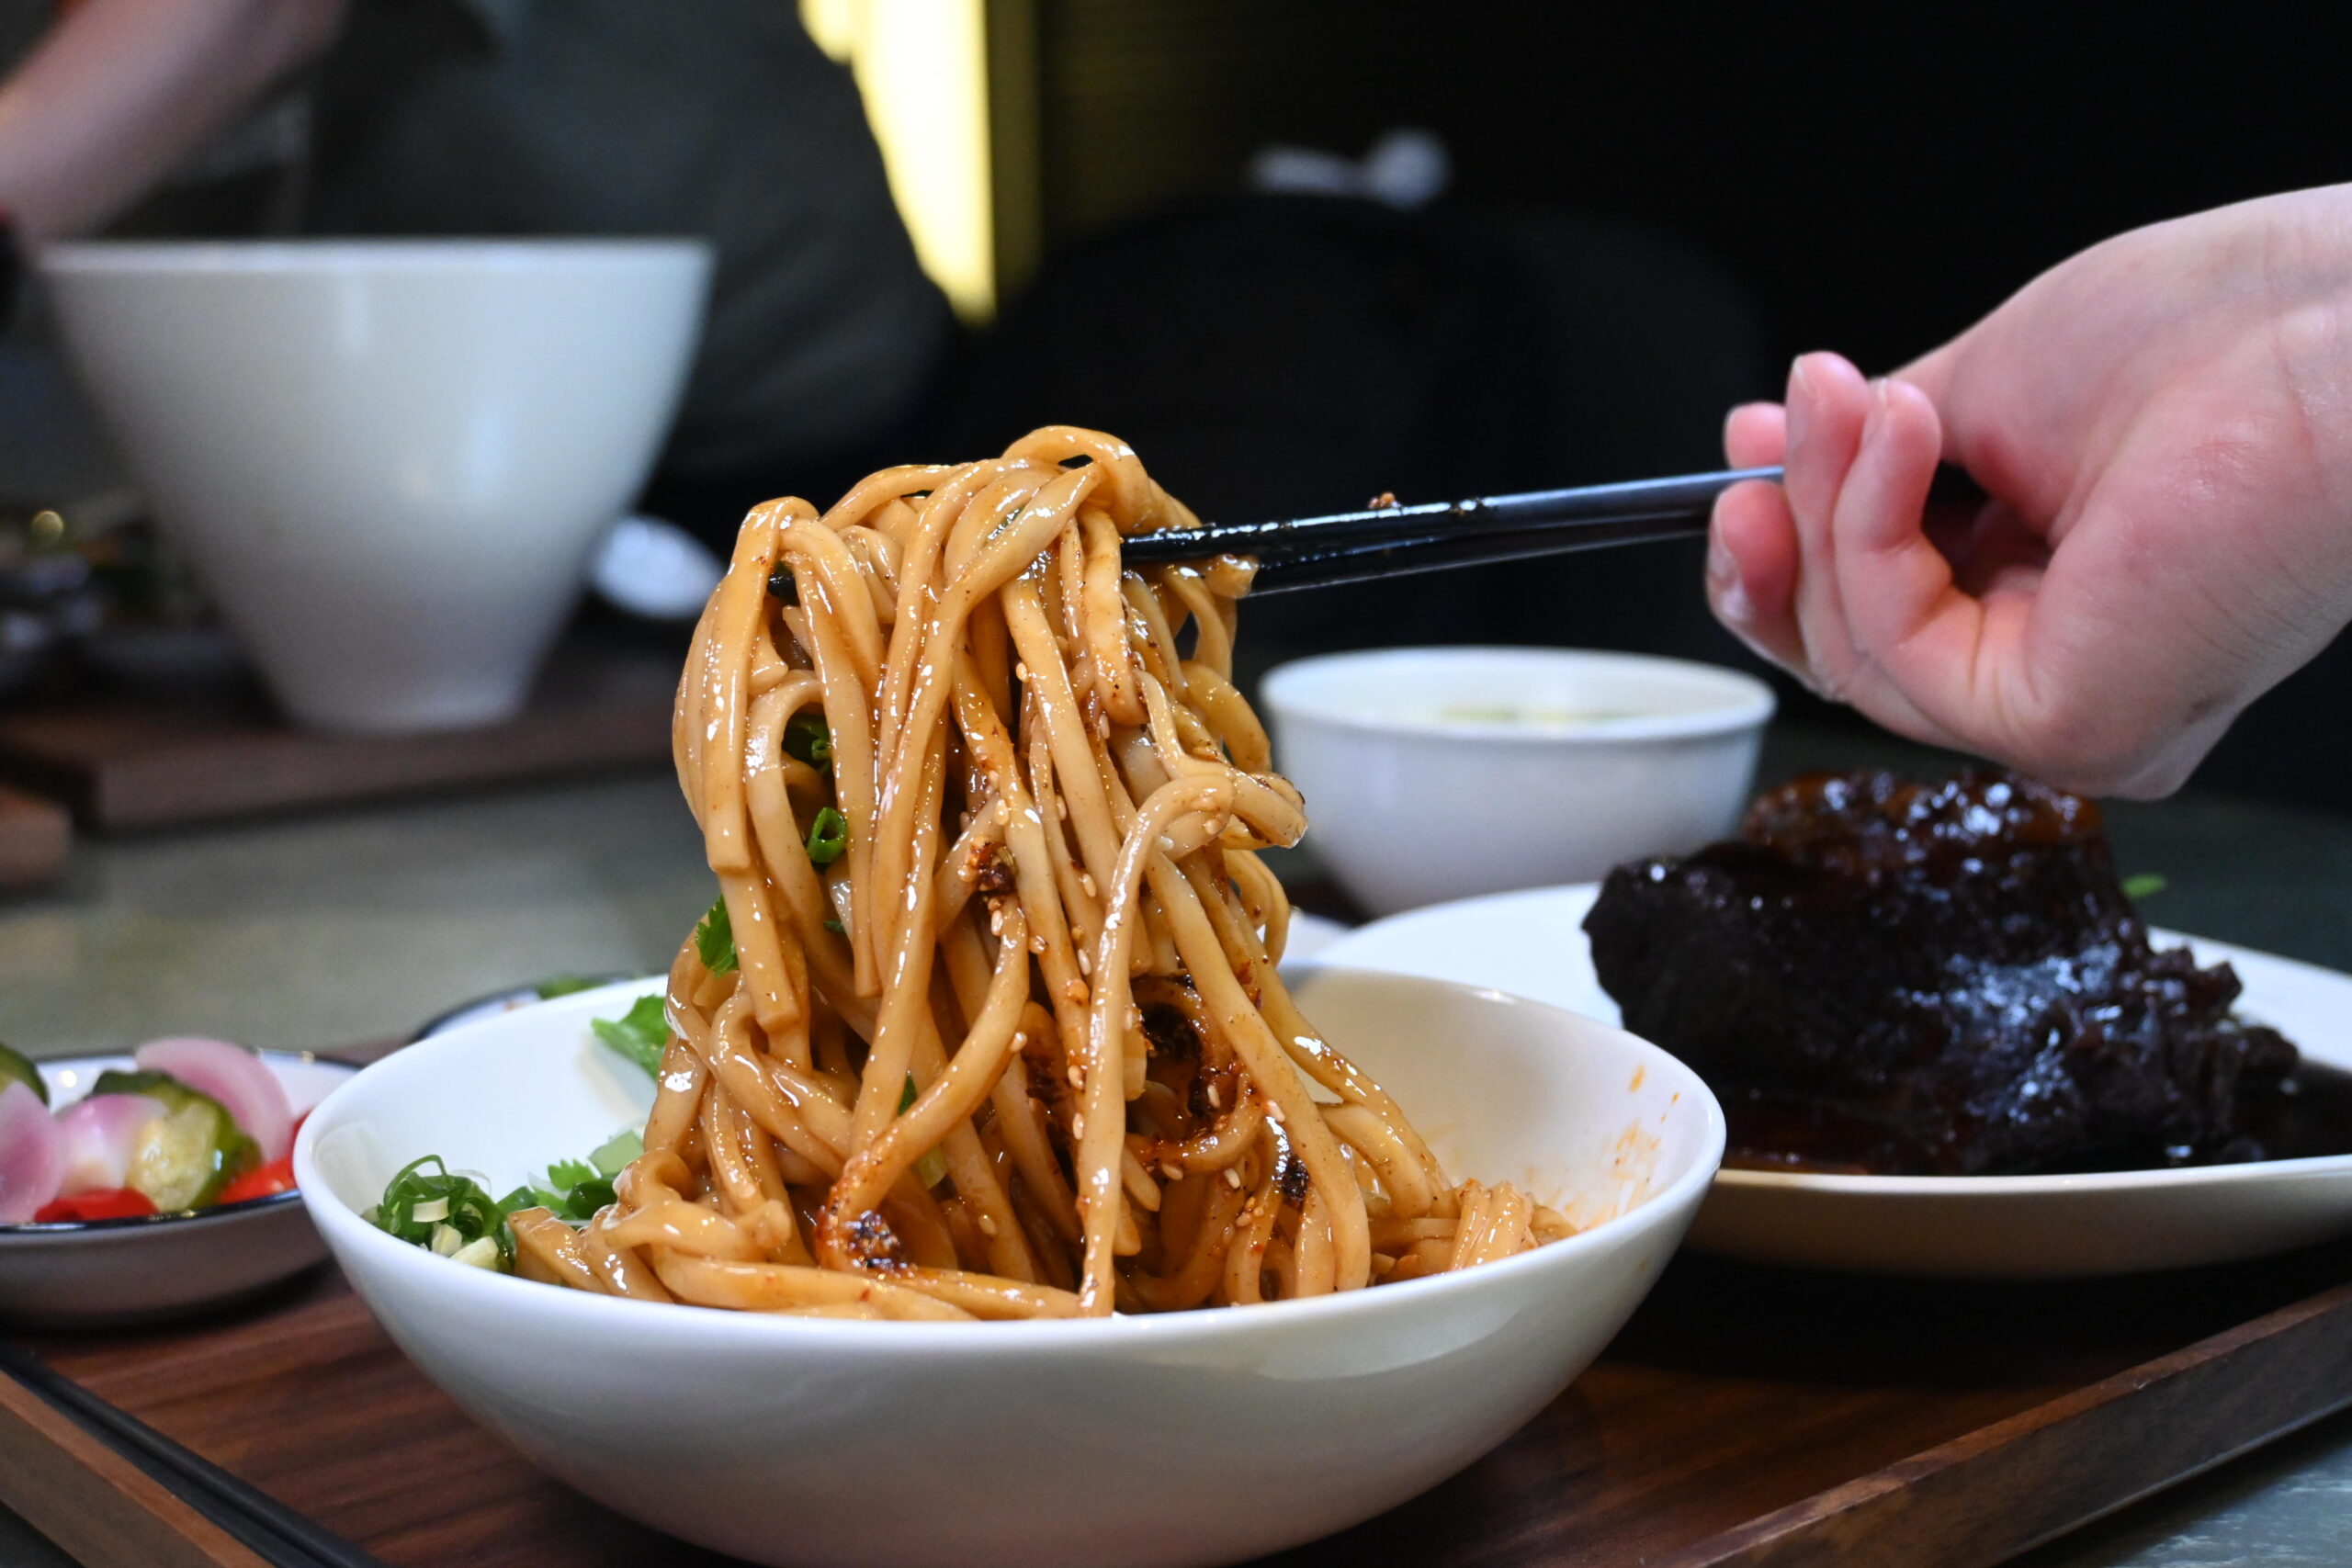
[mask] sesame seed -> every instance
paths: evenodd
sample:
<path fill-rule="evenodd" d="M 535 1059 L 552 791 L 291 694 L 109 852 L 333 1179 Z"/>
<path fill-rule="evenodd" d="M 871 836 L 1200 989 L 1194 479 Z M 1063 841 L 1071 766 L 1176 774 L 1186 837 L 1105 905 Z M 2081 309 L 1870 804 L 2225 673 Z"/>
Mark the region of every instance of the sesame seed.
<path fill-rule="evenodd" d="M 1080 947 L 1076 954 L 1077 965 L 1082 975 L 1091 976 L 1091 962 L 1090 954 L 1084 947 Z"/>
<path fill-rule="evenodd" d="M 1238 1170 L 1228 1166 L 1224 1172 L 1224 1179 L 1230 1189 L 1238 1190 L 1243 1184 Z"/>
<path fill-rule="evenodd" d="M 992 1216 L 983 1213 L 978 1215 L 977 1224 L 983 1235 L 992 1239 L 999 1235 L 999 1228 Z"/>

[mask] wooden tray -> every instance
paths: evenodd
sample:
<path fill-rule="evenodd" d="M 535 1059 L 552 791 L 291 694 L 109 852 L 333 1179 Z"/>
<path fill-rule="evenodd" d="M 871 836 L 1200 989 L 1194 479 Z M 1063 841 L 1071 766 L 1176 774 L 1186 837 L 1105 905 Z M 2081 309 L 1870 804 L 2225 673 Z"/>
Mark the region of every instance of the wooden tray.
<path fill-rule="evenodd" d="M 590 644 L 559 649 L 527 712 L 510 725 L 401 738 L 334 736 L 300 729 L 273 716 L 258 699 L 90 699 L 0 713 L 0 776 L 66 805 L 85 825 L 102 829 L 147 829 L 274 811 L 662 761 L 670 755 L 670 722 L 680 657 L 673 651 Z"/>
<path fill-rule="evenodd" d="M 1805 1568 L 1824 1564 L 1956 1568 L 1992 1563 L 2352 1402 L 2352 1250 L 2337 1247 L 2267 1263 L 2134 1280 L 2052 1285 L 1913 1284 L 1793 1273 L 1681 1258 L 1606 1357 L 1531 1425 L 1473 1469 L 1375 1521 L 1278 1560 L 1294 1567 L 1398 1562 L 1480 1568 L 1571 1562 L 1606 1568 Z M 87 1385 L 393 1564 L 597 1565 L 718 1562 L 655 1536 L 543 1478 L 461 1414 L 402 1359 L 331 1268 L 247 1312 L 178 1329 L 28 1341 Z"/>
<path fill-rule="evenodd" d="M 59 806 L 0 786 L 0 893 L 42 886 L 58 878 L 64 871 L 69 852 L 70 824 L 66 814 Z"/>

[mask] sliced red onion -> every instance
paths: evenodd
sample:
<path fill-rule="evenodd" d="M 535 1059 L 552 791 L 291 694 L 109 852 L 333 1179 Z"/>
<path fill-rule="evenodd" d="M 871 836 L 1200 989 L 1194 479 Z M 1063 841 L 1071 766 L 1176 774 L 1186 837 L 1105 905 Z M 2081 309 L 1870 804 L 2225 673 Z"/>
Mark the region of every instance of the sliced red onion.
<path fill-rule="evenodd" d="M 64 1163 L 60 1196 L 71 1196 L 84 1191 L 114 1190 L 126 1185 L 129 1166 L 141 1134 L 166 1108 L 157 1100 L 139 1094 L 106 1094 L 87 1097 L 59 1113 L 56 1119 L 63 1135 Z"/>
<path fill-rule="evenodd" d="M 284 1155 L 290 1143 L 292 1114 L 285 1090 L 270 1069 L 251 1051 L 220 1040 L 183 1037 L 154 1041 L 140 1047 L 134 1056 L 140 1068 L 164 1073 L 220 1102 L 242 1130 L 259 1145 L 262 1163 L 273 1162 Z"/>
<path fill-rule="evenodd" d="M 31 1089 L 12 1078 L 0 1092 L 0 1224 L 29 1223 L 35 1213 L 58 1196 L 65 1166 L 64 1138 L 56 1121 Z"/>

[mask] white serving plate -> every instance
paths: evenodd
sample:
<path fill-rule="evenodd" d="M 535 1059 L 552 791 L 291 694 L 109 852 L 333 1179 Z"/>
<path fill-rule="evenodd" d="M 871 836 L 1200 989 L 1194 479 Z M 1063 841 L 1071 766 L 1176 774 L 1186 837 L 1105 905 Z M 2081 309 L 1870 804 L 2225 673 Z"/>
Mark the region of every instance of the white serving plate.
<path fill-rule="evenodd" d="M 651 982 L 622 984 L 497 1016 L 415 1044 L 371 1066 L 321 1105 L 296 1143 L 295 1168 L 320 1228 L 356 1287 L 401 1348 L 469 1413 L 555 1477 L 653 1528 L 759 1562 L 808 1564 L 1199 1564 L 1237 1562 L 1345 1528 L 1423 1491 L 1499 1443 L 1556 1395 L 1601 1349 L 1664 1269 L 1721 1156 L 1722 1113 L 1695 1075 L 1634 1036 L 1538 1004 L 1402 976 L 1321 971 L 1301 979 L 1300 1000 L 1331 1040 L 1391 1089 L 1454 1174 L 1521 1182 L 1591 1228 L 1557 1244 L 1476 1269 L 1320 1300 L 1145 1317 L 994 1324 L 840 1322 L 732 1313 L 577 1293 L 460 1266 L 386 1236 L 359 1217 L 401 1165 L 427 1153 L 484 1174 L 493 1190 L 594 1145 L 647 1109 L 650 1082 L 591 1037 L 588 1021 L 622 1010 Z"/>
<path fill-rule="evenodd" d="M 1723 1170 L 1689 1237 L 1694 1249 L 1775 1264 L 1888 1274 L 1984 1278 L 2086 1277 L 2211 1264 L 2278 1253 L 2352 1233 L 2352 1155 L 2165 1170 L 2024 1177 L 1884 1177 Z M 1544 1001 L 1615 1024 L 1619 1010 L 1596 979 L 1581 924 L 1599 890 L 1588 884 L 1478 897 L 1393 917 L 1359 929 L 1321 950 L 1318 962 L 1446 978 Z M 2233 945 L 2157 930 L 2159 945 L 2188 944 L 2201 965 L 2229 961 L 2245 985 L 2240 1015 L 2278 1028 L 2315 1062 L 2352 1069 L 2352 976 Z"/>
<path fill-rule="evenodd" d="M 90 1328 L 157 1320 L 226 1303 L 263 1289 L 322 1261 L 327 1254 L 297 1191 L 184 1213 L 85 1223 L 0 1225 L 0 1320 Z M 284 1086 L 297 1117 L 309 1111 L 357 1069 L 300 1053 L 261 1052 L 261 1058 Z M 107 1069 L 134 1070 L 131 1055 L 66 1057 L 37 1063 L 55 1110 L 79 1100 Z"/>

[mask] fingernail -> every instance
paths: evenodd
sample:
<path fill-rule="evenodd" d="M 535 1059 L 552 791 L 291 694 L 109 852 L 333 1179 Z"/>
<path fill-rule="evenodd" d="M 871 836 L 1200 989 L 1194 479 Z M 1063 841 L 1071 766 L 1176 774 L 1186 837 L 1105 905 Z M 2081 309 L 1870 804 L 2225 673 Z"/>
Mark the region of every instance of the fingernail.
<path fill-rule="evenodd" d="M 1735 576 L 1732 581 L 1717 589 L 1714 600 L 1718 613 L 1725 621 L 1745 626 L 1754 619 L 1753 604 L 1742 582 Z"/>
<path fill-rule="evenodd" d="M 1877 433 L 1888 416 L 1890 410 L 1886 380 L 1882 377 L 1867 383 L 1873 400 L 1866 414 L 1861 433 L 1861 440 L 1867 444 Z"/>
<path fill-rule="evenodd" d="M 1743 625 L 1753 618 L 1753 607 L 1743 583 L 1737 560 L 1718 536 L 1711 534 L 1705 570 L 1710 595 L 1722 617 Z"/>
<path fill-rule="evenodd" d="M 1792 456 L 1799 446 L 1808 423 L 1810 398 L 1809 383 L 1804 368 L 1804 356 L 1792 362 L 1790 373 L 1786 410 L 1785 446 Z"/>

